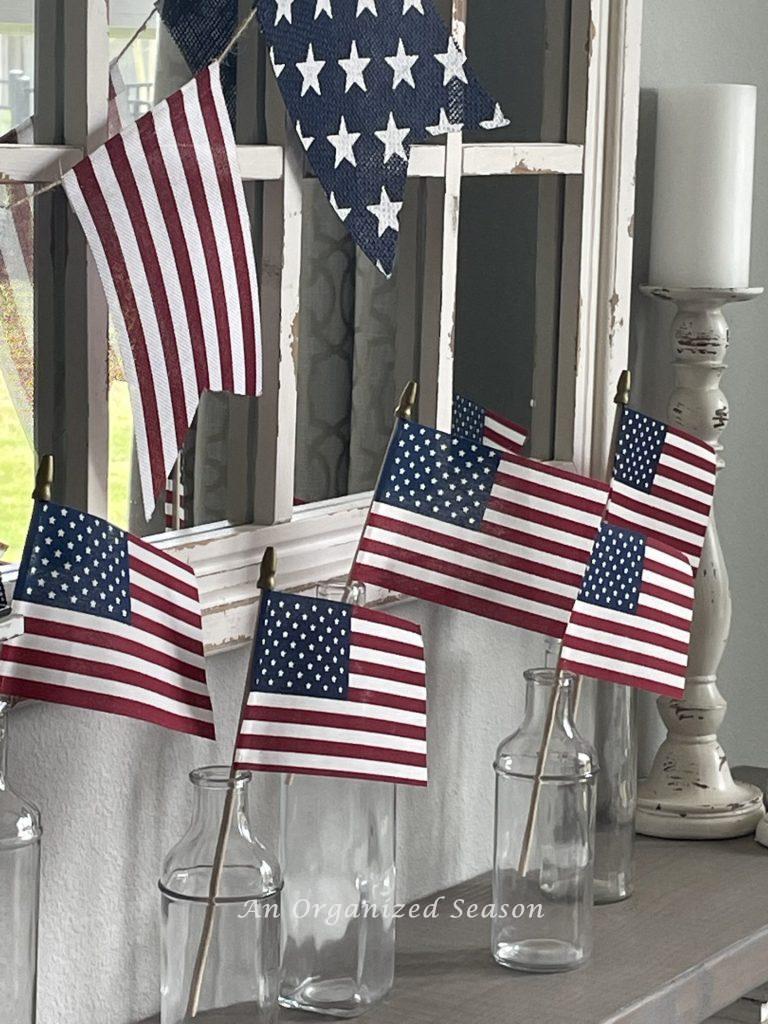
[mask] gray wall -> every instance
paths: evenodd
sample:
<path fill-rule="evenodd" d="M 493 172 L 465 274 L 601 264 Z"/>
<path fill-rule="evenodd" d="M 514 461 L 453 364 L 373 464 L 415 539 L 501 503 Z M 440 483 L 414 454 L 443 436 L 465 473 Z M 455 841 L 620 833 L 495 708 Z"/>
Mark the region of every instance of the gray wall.
<path fill-rule="evenodd" d="M 730 641 L 721 665 L 720 685 L 730 707 L 720 738 L 732 763 L 768 764 L 766 729 L 768 725 L 768 694 L 763 649 L 768 611 L 768 537 L 766 533 L 768 406 L 764 397 L 768 375 L 767 298 L 728 308 L 732 347 L 723 387 L 731 403 L 732 420 L 724 436 L 726 467 L 718 482 L 717 516 L 733 594 L 733 622 Z M 752 284 L 768 286 L 768 5 L 762 0 L 645 0 L 635 265 L 636 284 L 647 282 L 655 123 L 655 90 L 662 85 L 717 82 L 752 83 L 759 87 L 755 203 L 752 256 Z M 669 328 L 671 310 L 636 294 L 632 315 L 633 357 L 637 387 L 633 397 L 646 412 L 664 416 L 671 383 Z"/>

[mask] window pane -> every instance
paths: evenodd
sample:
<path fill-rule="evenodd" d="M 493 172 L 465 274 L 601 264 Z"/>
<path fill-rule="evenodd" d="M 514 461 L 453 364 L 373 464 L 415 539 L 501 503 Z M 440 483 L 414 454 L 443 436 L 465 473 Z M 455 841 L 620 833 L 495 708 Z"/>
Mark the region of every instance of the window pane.
<path fill-rule="evenodd" d="M 516 0 L 516 3 L 470 3 L 467 26 L 467 53 L 483 84 L 500 103 L 511 124 L 507 128 L 491 131 L 476 131 L 465 134 L 468 141 L 491 142 L 560 142 L 566 140 L 569 58 L 573 4 L 568 0 Z M 581 7 L 573 31 L 583 32 L 586 44 L 586 23 L 582 27 Z M 574 48 L 586 65 L 586 47 L 579 46 Z"/>
<path fill-rule="evenodd" d="M 354 245 L 316 180 L 307 180 L 304 191 L 298 361 L 298 400 L 296 453 L 295 502 L 301 504 L 356 493 L 373 488 L 392 427 L 394 407 L 405 383 L 415 375 L 416 321 L 403 315 L 404 308 L 416 308 L 413 299 L 416 287 L 415 249 L 408 226 L 418 201 L 417 188 L 409 186 L 403 213 L 397 268 L 388 281 Z"/>
<path fill-rule="evenodd" d="M 507 416 L 531 430 L 531 455 L 547 459 L 554 457 L 555 401 L 561 316 L 560 310 L 564 183 L 561 177 L 516 176 L 509 178 L 465 179 L 462 198 L 455 362 L 455 388 L 459 392 Z M 575 311 L 563 310 L 564 317 Z"/>
<path fill-rule="evenodd" d="M 0 559 L 15 561 L 19 559 L 28 524 L 31 491 L 34 478 L 33 429 L 33 316 L 32 272 L 33 216 L 31 203 L 22 203 L 11 211 L 0 210 L 0 548 L 8 544 L 8 551 Z M 0 205 L 25 197 L 28 187 L 21 185 L 0 186 Z"/>
<path fill-rule="evenodd" d="M 0 16 L 0 135 L 21 124 L 33 114 L 34 106 L 34 0 L 3 0 Z"/>

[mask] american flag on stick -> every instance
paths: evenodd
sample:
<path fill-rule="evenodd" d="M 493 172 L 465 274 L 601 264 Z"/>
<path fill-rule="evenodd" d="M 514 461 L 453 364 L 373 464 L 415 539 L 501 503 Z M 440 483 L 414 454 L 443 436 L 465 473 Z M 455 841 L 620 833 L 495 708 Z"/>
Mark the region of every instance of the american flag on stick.
<path fill-rule="evenodd" d="M 484 407 L 462 395 L 456 394 L 453 401 L 452 424 L 452 433 L 460 435 L 493 448 L 520 454 L 528 436 L 527 430 L 505 417 Z"/>
<path fill-rule="evenodd" d="M 509 454 L 408 421 L 400 421 L 390 445 L 352 572 L 355 579 L 553 636 L 562 636 L 606 506 L 608 486 L 543 463 Z"/>
<path fill-rule="evenodd" d="M 204 389 L 256 396 L 261 390 L 260 328 L 255 261 L 235 145 L 220 82 L 218 64 L 212 65 L 76 166 L 63 177 L 64 188 L 82 224 L 102 279 L 117 334 L 130 393 L 145 516 L 149 519 L 176 460 Z"/>
<path fill-rule="evenodd" d="M 420 626 L 387 614 L 342 603 L 269 591 L 262 598 L 251 687 L 234 757 L 239 767 L 264 771 L 314 774 L 420 785 L 427 785 L 425 662 Z"/>
<path fill-rule="evenodd" d="M 24 616 L 24 634 L 4 643 L 0 651 L 0 693 L 118 714 L 149 721 L 178 731 L 214 739 L 212 709 L 207 687 L 198 589 L 192 568 L 99 518 L 46 500 L 36 503 L 15 588 L 14 609 Z"/>
<path fill-rule="evenodd" d="M 602 526 L 563 640 L 560 667 L 578 674 L 616 683 L 623 683 L 669 696 L 679 696 L 684 689 L 694 602 L 693 571 L 687 557 L 662 542 L 641 533 L 606 523 Z"/>
<path fill-rule="evenodd" d="M 716 470 L 716 452 L 711 445 L 691 435 L 629 408 L 623 408 L 608 509 L 608 520 L 621 526 L 640 531 L 651 537 L 672 545 L 688 556 L 695 571 L 698 567 L 714 497 Z"/>

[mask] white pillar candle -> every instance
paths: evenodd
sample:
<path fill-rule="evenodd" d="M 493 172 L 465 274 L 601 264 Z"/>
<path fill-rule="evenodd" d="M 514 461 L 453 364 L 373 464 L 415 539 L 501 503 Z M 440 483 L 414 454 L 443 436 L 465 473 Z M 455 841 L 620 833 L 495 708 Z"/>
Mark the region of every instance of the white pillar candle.
<path fill-rule="evenodd" d="M 756 90 L 754 86 L 719 84 L 659 89 L 650 284 L 668 287 L 748 288 L 749 274 L 756 117 Z"/>

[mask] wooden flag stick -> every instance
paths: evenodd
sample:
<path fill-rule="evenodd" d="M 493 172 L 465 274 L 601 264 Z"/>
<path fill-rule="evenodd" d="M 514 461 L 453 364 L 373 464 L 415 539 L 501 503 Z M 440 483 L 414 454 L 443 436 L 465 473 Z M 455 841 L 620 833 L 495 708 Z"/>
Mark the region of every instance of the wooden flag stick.
<path fill-rule="evenodd" d="M 380 482 L 387 456 L 399 424 L 401 420 L 410 421 L 413 416 L 418 393 L 418 381 L 412 380 L 405 386 L 395 411 L 395 420 L 385 454 L 380 466 L 373 492 L 372 505 Z M 342 599 L 348 602 L 354 580 L 352 576 L 362 540 L 365 527 L 364 523 L 345 583 Z M 370 515 L 370 506 L 367 514 Z"/>
<path fill-rule="evenodd" d="M 558 700 L 561 688 L 561 652 L 555 667 L 553 685 L 535 770 L 531 797 L 518 866 L 518 874 L 521 878 L 527 873 L 546 762 L 557 716 Z M 630 370 L 624 370 L 620 376 L 615 397 L 616 410 L 606 469 L 606 481 L 610 482 L 613 472 L 623 409 L 629 402 L 631 379 Z M 580 677 L 575 684 L 572 705 L 575 716 L 580 694 Z"/>
<path fill-rule="evenodd" d="M 229 833 L 235 804 L 235 789 L 233 785 L 228 788 L 212 867 L 206 911 L 190 987 L 186 1016 L 193 1019 L 197 1016 L 204 975 L 212 940 L 217 900 L 223 870 Z M 234 742 L 230 771 L 230 781 L 236 777 L 236 759 L 238 742 L 251 688 L 261 604 L 260 600 L 256 615 L 256 622 L 239 717 Z M 274 547 L 269 546 L 262 557 L 258 586 L 262 594 L 275 588 L 276 558 Z"/>

